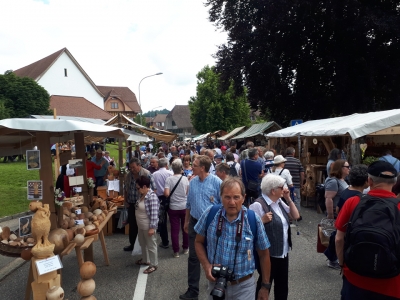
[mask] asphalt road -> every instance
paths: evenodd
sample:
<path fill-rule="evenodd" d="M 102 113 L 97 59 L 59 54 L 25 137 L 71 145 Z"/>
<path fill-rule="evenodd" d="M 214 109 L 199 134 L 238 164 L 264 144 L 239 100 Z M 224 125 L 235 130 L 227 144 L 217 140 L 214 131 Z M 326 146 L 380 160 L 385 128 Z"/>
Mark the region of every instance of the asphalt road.
<path fill-rule="evenodd" d="M 339 271 L 328 268 L 324 255 L 316 252 L 317 225 L 322 216 L 313 209 L 303 207 L 302 211 L 303 221 L 299 222 L 299 236 L 293 231 L 293 250 L 290 254 L 289 289 L 289 299 L 304 300 L 314 299 L 335 300 L 340 299 L 341 279 Z M 132 257 L 130 253 L 122 251 L 123 247 L 127 245 L 128 238 L 120 232 L 105 238 L 110 260 L 110 266 L 105 266 L 100 243 L 96 241 L 94 245 L 95 254 L 94 259 L 97 266 L 97 273 L 94 278 L 96 285 L 94 294 L 97 299 L 118 300 L 133 299 L 137 282 L 139 267 L 133 262 L 140 257 Z M 172 249 L 159 249 L 159 267 L 157 271 L 147 276 L 147 281 L 145 289 L 145 299 L 179 299 L 179 295 L 185 292 L 187 287 L 187 255 L 182 255 L 178 258 L 172 257 Z M 28 275 L 29 264 L 25 263 L 0 281 L 0 299 L 5 300 L 23 299 Z M 74 300 L 80 298 L 76 291 L 76 287 L 80 279 L 75 251 L 63 259 L 62 283 L 65 293 L 65 299 Z M 203 272 L 200 287 L 200 299 L 206 299 L 206 288 L 207 284 Z M 1 257 L 0 266 L 2 270 L 15 260 Z M 143 293 L 144 286 L 138 287 Z M 269 299 L 274 299 L 272 294 Z"/>

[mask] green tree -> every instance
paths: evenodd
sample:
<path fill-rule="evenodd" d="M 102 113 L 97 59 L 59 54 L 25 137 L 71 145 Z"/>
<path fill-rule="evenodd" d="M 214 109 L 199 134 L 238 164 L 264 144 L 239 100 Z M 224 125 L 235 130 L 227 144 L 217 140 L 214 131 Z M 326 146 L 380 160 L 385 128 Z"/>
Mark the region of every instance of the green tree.
<path fill-rule="evenodd" d="M 52 113 L 49 109 L 50 97 L 47 91 L 32 79 L 27 77 L 20 78 L 10 71 L 6 71 L 4 75 L 0 75 L 0 118 L 24 118 L 30 115 L 47 115 Z"/>
<path fill-rule="evenodd" d="M 220 76 L 215 71 L 214 67 L 205 66 L 196 76 L 197 80 L 196 96 L 190 98 L 189 102 L 190 116 L 192 124 L 197 131 L 202 133 L 211 132 L 218 130 L 230 131 L 239 126 L 250 125 L 250 109 L 246 99 L 245 90 L 242 86 L 241 93 L 235 93 L 232 82 L 226 91 L 222 91 L 220 84 Z"/>
<path fill-rule="evenodd" d="M 134 123 L 135 121 L 136 123 L 141 125 L 146 126 L 146 117 L 144 115 L 138 114 L 137 114 L 134 119 Z"/>
<path fill-rule="evenodd" d="M 244 83 L 248 90 L 248 100 L 252 107 L 269 113 L 271 119 L 285 125 L 292 119 L 316 119 L 353 113 L 398 108 L 400 91 L 400 20 L 399 2 L 394 0 L 380 1 L 346 0 L 305 0 L 301 1 L 287 0 L 245 0 L 241 1 L 221 0 L 207 0 L 205 5 L 209 7 L 210 21 L 228 34 L 228 42 L 220 46 L 215 56 L 217 61 L 216 68 L 226 89 L 230 87 L 232 78 L 235 84 L 235 90 L 240 94 Z"/>

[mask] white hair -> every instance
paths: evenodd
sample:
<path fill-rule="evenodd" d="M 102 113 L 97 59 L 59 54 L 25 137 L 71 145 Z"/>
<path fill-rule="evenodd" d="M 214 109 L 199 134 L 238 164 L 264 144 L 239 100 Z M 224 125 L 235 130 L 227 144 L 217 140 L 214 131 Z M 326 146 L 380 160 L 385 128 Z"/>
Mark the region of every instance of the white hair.
<path fill-rule="evenodd" d="M 267 159 L 273 159 L 274 157 L 274 153 L 271 151 L 267 151 L 264 155 L 265 159 L 269 160 Z"/>
<path fill-rule="evenodd" d="M 180 174 L 182 171 L 182 163 L 181 159 L 176 159 L 172 162 L 171 166 L 174 173 L 175 174 Z"/>
<path fill-rule="evenodd" d="M 270 195 L 272 190 L 277 188 L 280 187 L 284 186 L 285 182 L 285 180 L 281 177 L 277 175 L 273 174 L 269 174 L 263 178 L 261 184 L 261 189 L 262 193 L 269 196 Z"/>

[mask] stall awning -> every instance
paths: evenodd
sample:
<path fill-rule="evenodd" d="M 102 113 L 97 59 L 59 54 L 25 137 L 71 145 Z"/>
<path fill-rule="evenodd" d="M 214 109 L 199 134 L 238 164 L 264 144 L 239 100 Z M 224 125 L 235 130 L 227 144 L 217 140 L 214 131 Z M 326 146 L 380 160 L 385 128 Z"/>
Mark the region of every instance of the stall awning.
<path fill-rule="evenodd" d="M 232 138 L 233 137 L 246 127 L 247 126 L 240 126 L 242 127 L 238 127 L 233 130 L 227 134 L 219 138 L 219 140 L 227 140 Z"/>
<path fill-rule="evenodd" d="M 383 111 L 358 114 L 354 114 L 347 116 L 318 120 L 307 121 L 307 122 L 270 133 L 266 136 L 271 137 L 290 137 L 299 135 L 302 136 L 322 136 L 349 135 L 354 139 L 385 129 L 398 125 L 400 125 L 400 109 Z"/>
<path fill-rule="evenodd" d="M 272 121 L 264 123 L 256 124 L 253 125 L 244 132 L 230 139 L 242 139 L 255 136 L 262 134 L 267 130 L 276 128 L 277 130 L 281 128 L 278 124 L 273 121 Z"/>
<path fill-rule="evenodd" d="M 174 141 L 177 137 L 177 135 L 168 131 L 156 129 L 151 129 L 141 125 L 133 121 L 124 115 L 122 114 L 118 114 L 106 122 L 104 125 L 111 126 L 116 126 L 119 124 L 132 128 L 137 129 L 147 135 L 153 138 L 157 141 L 163 141 L 168 143 Z M 121 117 L 121 119 L 118 118 Z"/>
<path fill-rule="evenodd" d="M 74 138 L 74 133 L 79 132 L 83 132 L 85 136 L 100 137 L 115 137 L 128 138 L 128 135 L 118 128 L 90 123 L 77 121 L 54 119 L 25 119 L 15 118 L 13 119 L 6 119 L 0 120 L 0 156 L 4 156 L 22 154 L 27 150 L 32 150 L 35 145 L 36 147 L 36 136 L 37 132 L 49 132 L 50 136 L 49 147 L 53 144 L 75 139 Z"/>
<path fill-rule="evenodd" d="M 207 138 L 210 133 L 204 133 L 206 134 L 202 134 L 192 139 L 195 141 L 202 140 L 206 138 Z"/>

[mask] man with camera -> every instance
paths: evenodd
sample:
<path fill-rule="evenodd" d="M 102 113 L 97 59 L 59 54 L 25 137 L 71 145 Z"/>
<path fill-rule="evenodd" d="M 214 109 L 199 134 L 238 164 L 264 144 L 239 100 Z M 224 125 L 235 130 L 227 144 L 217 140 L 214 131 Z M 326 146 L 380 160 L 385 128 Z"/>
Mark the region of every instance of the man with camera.
<path fill-rule="evenodd" d="M 254 299 L 256 291 L 255 279 L 253 274 L 256 267 L 255 254 L 258 254 L 259 261 L 262 272 L 262 287 L 258 295 L 258 300 L 267 300 L 269 296 L 270 282 L 269 283 L 270 265 L 269 248 L 270 244 L 260 217 L 242 206 L 245 196 L 245 189 L 241 180 L 235 177 L 230 177 L 221 184 L 221 195 L 222 207 L 214 208 L 214 206 L 210 207 L 203 213 L 195 227 L 197 234 L 195 242 L 196 253 L 205 272 L 206 277 L 209 281 L 208 291 L 211 299 Z"/>

